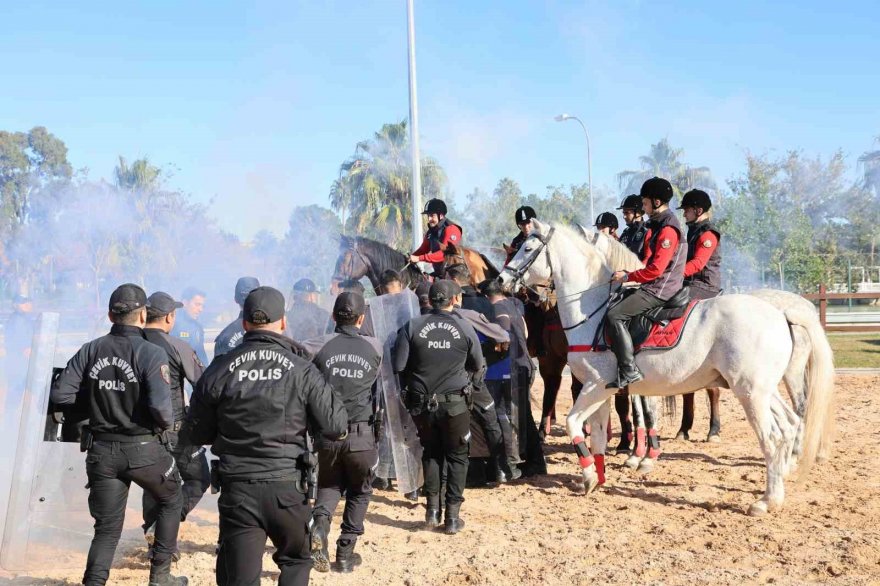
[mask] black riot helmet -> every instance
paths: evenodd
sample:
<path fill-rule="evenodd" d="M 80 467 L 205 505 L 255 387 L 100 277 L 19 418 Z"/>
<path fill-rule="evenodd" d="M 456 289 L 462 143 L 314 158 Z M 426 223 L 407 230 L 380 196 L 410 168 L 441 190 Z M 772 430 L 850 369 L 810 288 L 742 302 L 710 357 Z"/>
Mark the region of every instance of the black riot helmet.
<path fill-rule="evenodd" d="M 626 196 L 620 206 L 615 209 L 624 210 L 633 210 L 637 214 L 643 214 L 643 210 L 642 199 L 639 195 L 631 194 Z"/>
<path fill-rule="evenodd" d="M 654 177 L 644 182 L 639 193 L 641 198 L 647 198 L 651 200 L 658 200 L 665 204 L 669 203 L 674 194 L 672 186 L 668 180 L 658 177 Z"/>
<path fill-rule="evenodd" d="M 712 205 L 710 197 L 706 192 L 698 189 L 694 189 L 686 193 L 683 197 L 681 203 L 678 209 L 684 209 L 685 207 L 698 208 L 702 208 L 703 212 L 708 211 Z"/>
<path fill-rule="evenodd" d="M 431 214 L 433 213 L 447 215 L 447 207 L 444 201 L 440 199 L 434 198 L 427 201 L 424 210 L 421 214 Z"/>
<path fill-rule="evenodd" d="M 516 210 L 515 215 L 515 222 L 518 226 L 526 223 L 533 219 L 537 218 L 537 215 L 534 209 L 530 206 L 521 206 Z"/>
<path fill-rule="evenodd" d="M 595 226 L 599 228 L 606 227 L 611 228 L 615 230 L 619 228 L 619 223 L 617 217 L 613 213 L 609 212 L 603 212 L 598 215 L 595 222 Z"/>

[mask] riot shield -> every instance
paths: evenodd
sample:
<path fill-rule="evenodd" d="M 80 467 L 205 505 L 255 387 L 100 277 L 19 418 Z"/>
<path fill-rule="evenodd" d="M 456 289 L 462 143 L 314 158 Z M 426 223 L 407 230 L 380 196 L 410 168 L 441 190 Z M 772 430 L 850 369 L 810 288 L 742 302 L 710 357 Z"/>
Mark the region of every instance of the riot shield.
<path fill-rule="evenodd" d="M 392 351 L 398 330 L 411 319 L 419 315 L 418 299 L 412 291 L 406 290 L 398 294 L 381 296 L 371 299 L 368 310 L 374 336 L 384 345 L 383 359 L 377 384 L 384 402 L 386 421 L 386 435 L 389 439 L 387 448 L 390 448 L 394 470 L 391 471 L 387 460 L 383 463 L 380 450 L 380 465 L 376 475 L 385 478 L 396 477 L 398 492 L 407 493 L 417 490 L 424 483 L 421 462 L 422 449 L 415 424 L 401 401 L 399 383 L 392 366 Z"/>

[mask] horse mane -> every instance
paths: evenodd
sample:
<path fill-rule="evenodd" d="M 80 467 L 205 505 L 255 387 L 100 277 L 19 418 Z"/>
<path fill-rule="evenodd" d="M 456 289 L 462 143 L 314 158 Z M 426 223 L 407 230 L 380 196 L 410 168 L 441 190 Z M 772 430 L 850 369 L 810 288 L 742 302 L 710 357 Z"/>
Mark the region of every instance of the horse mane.
<path fill-rule="evenodd" d="M 383 271 L 389 269 L 400 271 L 407 262 L 407 258 L 404 254 L 381 242 L 360 236 L 341 236 L 341 243 L 343 247 L 352 248 L 356 246 L 358 251 L 377 265 L 377 272 L 381 273 Z"/>
<path fill-rule="evenodd" d="M 599 238 L 604 238 L 607 244 L 606 264 L 613 270 L 622 270 L 631 271 L 640 269 L 645 266 L 638 257 L 625 245 L 619 241 L 599 232 Z"/>
<path fill-rule="evenodd" d="M 559 223 L 555 223 L 550 226 L 557 232 L 563 235 L 585 258 L 598 257 L 601 262 L 605 263 L 605 259 L 598 252 L 591 242 L 588 242 L 584 235 L 580 230 L 568 225 Z"/>

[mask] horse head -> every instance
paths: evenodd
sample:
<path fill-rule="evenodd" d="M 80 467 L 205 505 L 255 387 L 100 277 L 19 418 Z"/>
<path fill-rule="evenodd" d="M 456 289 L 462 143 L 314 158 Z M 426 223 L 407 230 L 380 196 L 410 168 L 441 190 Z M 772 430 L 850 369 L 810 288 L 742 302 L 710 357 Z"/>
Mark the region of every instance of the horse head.
<path fill-rule="evenodd" d="M 532 219 L 532 230 L 528 237 L 524 240 L 517 253 L 502 270 L 499 278 L 505 290 L 510 291 L 522 286 L 530 288 L 538 286 L 549 287 L 552 279 L 552 269 L 550 261 L 548 246 L 554 234 L 555 229 L 551 225 Z"/>
<path fill-rule="evenodd" d="M 340 252 L 335 265 L 334 273 L 331 280 L 337 282 L 348 279 L 358 280 L 366 276 L 369 271 L 369 266 L 364 256 L 359 252 L 357 238 L 343 235 L 340 235 Z"/>

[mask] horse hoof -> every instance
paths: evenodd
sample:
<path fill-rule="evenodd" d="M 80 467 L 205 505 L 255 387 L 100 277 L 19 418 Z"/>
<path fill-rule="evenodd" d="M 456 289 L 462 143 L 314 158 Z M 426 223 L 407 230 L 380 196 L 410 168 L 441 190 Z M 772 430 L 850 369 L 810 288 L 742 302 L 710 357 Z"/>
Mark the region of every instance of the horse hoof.
<path fill-rule="evenodd" d="M 770 511 L 767 504 L 764 500 L 759 500 L 751 505 L 748 511 L 749 516 L 760 517 L 765 516 Z"/>
<path fill-rule="evenodd" d="M 680 440 L 689 441 L 689 433 L 684 431 L 679 431 L 676 435 L 674 439 L 676 440 Z"/>
<path fill-rule="evenodd" d="M 640 462 L 640 458 L 634 454 L 631 455 L 625 460 L 624 465 L 626 467 L 634 470 L 638 467 Z"/>
<path fill-rule="evenodd" d="M 644 458 L 639 465 L 637 471 L 644 474 L 647 474 L 653 471 L 655 463 L 655 460 L 648 458 Z"/>
<path fill-rule="evenodd" d="M 720 435 L 716 434 L 712 434 L 714 435 L 709 435 L 707 438 L 707 442 L 710 443 L 721 443 L 721 440 Z"/>
<path fill-rule="evenodd" d="M 592 474 L 594 475 L 585 476 L 584 487 L 584 494 L 587 495 L 591 494 L 600 484 L 598 474 Z"/>

